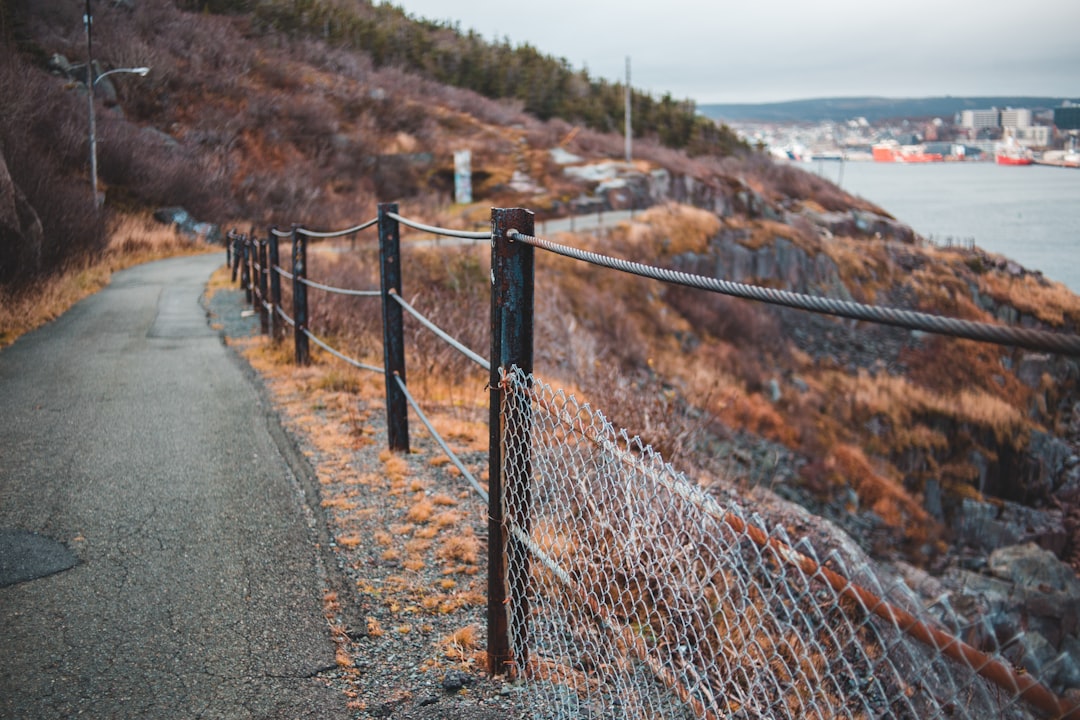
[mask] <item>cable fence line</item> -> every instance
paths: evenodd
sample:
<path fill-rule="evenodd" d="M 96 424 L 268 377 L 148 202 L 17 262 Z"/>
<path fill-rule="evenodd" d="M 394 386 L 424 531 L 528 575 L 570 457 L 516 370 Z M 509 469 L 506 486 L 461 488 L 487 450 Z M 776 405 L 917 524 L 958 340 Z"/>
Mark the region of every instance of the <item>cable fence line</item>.
<path fill-rule="evenodd" d="M 315 238 L 324 239 L 341 237 L 359 232 L 369 228 L 377 224 L 379 220 L 377 217 L 353 227 L 337 231 L 330 231 L 324 232 L 309 230 L 302 227 L 297 228 L 297 232 L 310 238 Z"/>
<path fill-rule="evenodd" d="M 318 289 L 335 294 L 350 296 L 369 297 L 381 297 L 381 291 L 373 290 L 355 290 L 347 289 L 331 286 L 304 278 L 299 281 L 308 287 Z"/>
<path fill-rule="evenodd" d="M 487 360 L 464 345 L 436 325 L 396 293 L 391 293 L 391 298 L 401 305 L 403 309 L 450 346 L 482 368 L 490 371 L 491 367 Z"/>
<path fill-rule="evenodd" d="M 901 309 L 871 305 L 735 282 L 637 263 L 563 245 L 512 230 L 508 234 L 508 238 L 572 259 L 638 276 L 692 288 L 818 313 L 871 322 L 955 337 L 1080 357 L 1080 336 L 972 321 Z"/>
<path fill-rule="evenodd" d="M 403 380 L 395 375 L 395 380 L 401 390 L 405 395 L 410 405 L 422 423 L 450 461 L 462 474 L 465 479 L 484 501 L 488 501 L 489 497 L 488 493 L 477 480 L 473 474 L 450 447 L 428 418 L 418 403 L 408 390 Z"/>
<path fill-rule="evenodd" d="M 416 230 L 422 231 L 437 235 L 462 239 L 483 240 L 490 240 L 492 236 L 492 232 L 480 232 L 459 230 L 437 227 L 415 221 L 401 216 L 396 213 L 390 213 L 389 216 L 401 224 Z"/>
<path fill-rule="evenodd" d="M 304 332 L 307 337 L 317 345 L 327 352 L 350 365 L 360 369 L 370 371 L 381 374 L 385 372 L 384 368 L 368 365 L 346 355 L 327 344 L 309 330 L 305 329 Z"/>
<path fill-rule="evenodd" d="M 491 233 L 465 233 L 415 222 L 399 215 L 397 204 L 383 203 L 378 214 L 380 291 L 355 291 L 316 284 L 307 279 L 307 235 L 292 227 L 292 273 L 282 270 L 276 255 L 281 234 L 271 231 L 263 241 L 232 234 L 230 262 L 253 306 L 265 308 L 268 291 L 273 337 L 283 339 L 285 325 L 292 325 L 298 365 L 308 363 L 308 340 L 351 365 L 357 362 L 328 346 L 308 329 L 308 288 L 381 297 L 384 365 L 357 367 L 385 374 L 388 447 L 408 453 L 410 408 L 473 489 L 488 502 L 487 670 L 523 679 L 527 706 L 544 718 L 618 717 L 687 719 L 813 717 L 1052 717 L 1080 719 L 1080 708 L 1032 674 L 1017 670 L 1009 649 L 982 620 L 971 627 L 942 598 L 925 608 L 902 583 L 885 588 L 869 566 L 832 554 L 820 560 L 807 537 L 794 542 L 780 526 L 770 531 L 763 520 L 698 488 L 636 439 L 533 375 L 534 254 L 537 248 L 603 267 L 702 290 L 814 312 L 1067 355 L 1080 355 L 1080 337 L 859 304 L 725 281 L 605 256 L 535 238 L 531 211 L 493 208 Z M 402 297 L 401 227 L 491 242 L 491 347 L 487 358 L 463 345 Z M 489 373 L 488 486 L 486 490 L 438 432 L 408 388 L 405 369 L 404 313 Z M 292 280 L 294 321 L 281 308 L 280 278 Z M 974 646 L 959 639 L 967 636 L 990 639 Z"/>

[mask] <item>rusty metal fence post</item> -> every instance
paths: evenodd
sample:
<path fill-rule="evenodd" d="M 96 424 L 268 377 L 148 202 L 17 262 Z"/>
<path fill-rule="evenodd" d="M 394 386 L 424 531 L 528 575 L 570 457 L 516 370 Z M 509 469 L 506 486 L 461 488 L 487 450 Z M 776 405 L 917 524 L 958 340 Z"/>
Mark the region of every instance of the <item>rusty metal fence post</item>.
<path fill-rule="evenodd" d="M 258 308 L 260 320 L 260 331 L 265 335 L 270 333 L 270 313 L 267 307 L 269 273 L 267 264 L 268 252 L 268 241 L 264 240 L 257 240 L 259 273 L 258 274 Z"/>
<path fill-rule="evenodd" d="M 506 236 L 512 228 L 526 235 L 534 234 L 534 213 L 523 209 L 492 209 L 492 246 L 491 340 L 489 484 L 488 664 L 491 674 L 502 674 L 514 666 L 523 671 L 527 660 L 527 627 L 522 623 L 511 624 L 511 618 L 528 618 L 529 555 L 519 541 L 509 535 L 504 518 L 504 498 L 513 495 L 516 507 L 529 508 L 531 464 L 529 448 L 518 449 L 515 454 L 521 461 L 503 471 L 504 443 L 511 439 L 529 443 L 528 419 L 516 414 L 504 417 L 501 412 L 504 391 L 500 371 L 515 366 L 528 374 L 533 368 L 534 253 L 532 246 L 510 241 Z M 527 532 L 530 518 L 520 515 L 508 519 Z M 518 648 L 519 656 L 513 657 L 513 648 Z"/>
<path fill-rule="evenodd" d="M 241 235 L 241 284 L 244 290 L 247 304 L 252 304 L 251 267 L 251 242 L 250 237 L 246 235 Z"/>
<path fill-rule="evenodd" d="M 240 258 L 242 253 L 241 234 L 234 230 L 232 240 L 232 267 L 231 278 L 233 282 L 238 282 L 241 264 Z"/>
<path fill-rule="evenodd" d="M 291 232 L 292 249 L 293 299 L 295 358 L 297 365 L 306 365 L 310 364 L 309 342 L 306 334 L 308 321 L 307 288 L 305 283 L 307 271 L 306 260 L 307 237 L 299 232 L 299 226 L 294 225 Z"/>
<path fill-rule="evenodd" d="M 395 377 L 399 377 L 402 383 L 406 383 L 402 306 L 390 297 L 391 293 L 400 296 L 402 279 L 400 248 L 400 230 L 398 221 L 391 217 L 389 213 L 398 214 L 397 203 L 380 203 L 378 207 L 378 224 L 383 322 L 383 338 L 388 438 L 388 445 L 392 451 L 409 452 L 408 419 L 408 403 L 404 393 L 397 383 Z"/>
<path fill-rule="evenodd" d="M 276 227 L 270 227 L 267 233 L 269 246 L 268 253 L 268 271 L 270 275 L 270 294 L 271 310 L 270 325 L 272 340 L 275 344 L 281 341 L 284 333 L 284 325 L 279 314 L 281 306 L 281 277 L 278 270 L 280 264 L 279 243 Z"/>

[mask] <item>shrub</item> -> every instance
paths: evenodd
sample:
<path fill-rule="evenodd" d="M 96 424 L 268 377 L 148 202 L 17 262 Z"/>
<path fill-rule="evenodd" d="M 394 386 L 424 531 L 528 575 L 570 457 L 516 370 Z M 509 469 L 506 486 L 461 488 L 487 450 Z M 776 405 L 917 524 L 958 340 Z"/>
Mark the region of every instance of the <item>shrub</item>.
<path fill-rule="evenodd" d="M 0 256 L 1 282 L 16 284 L 31 282 L 42 274 L 48 274 L 100 252 L 107 241 L 104 215 L 96 212 L 85 172 L 89 154 L 86 109 L 74 93 L 67 92 L 51 77 L 25 63 L 5 46 L 0 46 L 0 84 L 5 98 L 0 105 L 0 149 L 14 183 L 23 193 L 40 220 L 43 232 L 40 265 L 33 267 L 19 266 L 17 248 L 7 244 L 0 248 L 0 253 L 14 253 L 15 257 Z"/>

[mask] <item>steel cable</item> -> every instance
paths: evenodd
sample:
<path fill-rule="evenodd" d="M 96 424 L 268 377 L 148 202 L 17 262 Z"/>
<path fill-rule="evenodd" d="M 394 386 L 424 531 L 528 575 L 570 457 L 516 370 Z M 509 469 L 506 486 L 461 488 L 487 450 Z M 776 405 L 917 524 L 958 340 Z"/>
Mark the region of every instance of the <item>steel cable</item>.
<path fill-rule="evenodd" d="M 464 345 L 448 334 L 423 315 L 395 292 L 391 292 L 390 296 L 396 301 L 408 312 L 430 330 L 452 347 L 489 372 L 491 368 L 490 362 Z"/>
<path fill-rule="evenodd" d="M 874 306 L 735 282 L 647 265 L 566 246 L 511 230 L 506 237 L 562 256 L 619 271 L 665 282 L 797 309 L 932 333 L 1073 356 L 1080 356 L 1080 336 L 1055 333 L 965 320 L 894 308 Z"/>
<path fill-rule="evenodd" d="M 290 238 L 292 233 L 289 231 L 282 231 L 272 227 L 270 232 L 274 235 L 279 238 Z"/>
<path fill-rule="evenodd" d="M 322 290 L 336 294 L 353 296 L 370 297 L 376 297 L 381 296 L 381 291 L 373 290 L 354 290 L 339 288 L 319 283 L 302 277 L 299 281 L 306 286 Z"/>
<path fill-rule="evenodd" d="M 296 324 L 294 320 L 288 315 L 285 312 L 282 307 L 277 307 L 276 310 L 277 314 L 289 325 L 295 328 Z"/>
<path fill-rule="evenodd" d="M 378 373 L 385 373 L 385 369 L 362 363 L 341 353 L 321 340 L 307 329 L 303 329 L 303 333 L 310 339 L 322 348 L 331 354 L 349 364 L 357 368 Z"/>
<path fill-rule="evenodd" d="M 402 391 L 411 406 L 432 437 L 441 448 L 448 458 L 483 499 L 486 503 L 490 497 L 473 475 L 450 448 L 436 430 L 420 408 L 418 403 L 409 392 L 404 382 L 399 375 L 394 374 L 394 378 L 398 386 Z"/>
<path fill-rule="evenodd" d="M 414 229 L 427 232 L 438 235 L 467 239 L 482 240 L 491 240 L 491 232 L 475 232 L 456 230 L 428 225 L 407 219 L 395 213 L 387 213 L 387 216 L 397 221 L 402 224 Z"/>
<path fill-rule="evenodd" d="M 290 280 L 294 279 L 293 274 L 283 269 L 279 266 L 274 266 L 274 270 L 280 275 L 285 278 Z"/>
<path fill-rule="evenodd" d="M 348 229 L 338 231 L 320 232 L 298 228 L 296 232 L 311 238 L 334 238 L 343 236 L 364 230 L 373 226 L 379 222 L 377 217 Z"/>

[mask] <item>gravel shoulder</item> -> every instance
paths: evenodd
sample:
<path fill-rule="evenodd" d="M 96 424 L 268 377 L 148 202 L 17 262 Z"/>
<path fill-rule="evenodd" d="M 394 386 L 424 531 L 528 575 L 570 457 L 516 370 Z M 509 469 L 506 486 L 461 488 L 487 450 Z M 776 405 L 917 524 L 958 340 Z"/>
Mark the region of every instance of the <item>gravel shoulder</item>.
<path fill-rule="evenodd" d="M 485 503 L 447 459 L 414 415 L 410 417 L 411 453 L 394 455 L 387 450 L 383 376 L 359 371 L 325 354 L 315 353 L 311 367 L 301 368 L 291 364 L 292 342 L 277 347 L 258 334 L 258 317 L 248 314 L 243 292 L 213 281 L 204 302 L 211 322 L 259 380 L 266 400 L 280 419 L 279 443 L 309 498 L 327 572 L 324 609 L 337 643 L 337 670 L 321 675 L 346 695 L 353 717 L 412 719 L 457 717 L 466 720 L 517 717 L 518 685 L 485 674 L 487 513 Z M 481 380 L 473 397 L 445 399 L 430 409 L 435 424 L 477 478 L 486 483 L 487 452 L 486 397 Z M 439 390 L 421 385 L 414 392 L 438 396 Z"/>

